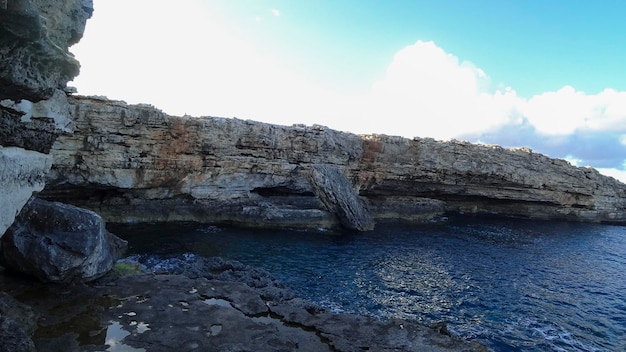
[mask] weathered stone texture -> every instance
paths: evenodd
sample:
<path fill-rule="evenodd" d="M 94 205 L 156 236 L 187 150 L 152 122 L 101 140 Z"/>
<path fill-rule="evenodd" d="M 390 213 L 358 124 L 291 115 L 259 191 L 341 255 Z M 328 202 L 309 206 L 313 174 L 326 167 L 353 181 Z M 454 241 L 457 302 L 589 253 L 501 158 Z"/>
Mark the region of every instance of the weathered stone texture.
<path fill-rule="evenodd" d="M 32 275 L 45 282 L 58 282 L 62 283 L 88 281 L 93 280 L 107 273 L 126 248 L 126 242 L 109 233 L 106 229 L 101 217 L 91 211 L 64 204 L 49 202 L 34 197 L 24 208 L 4 236 L 0 240 L 0 262 L 13 270 Z"/>
<path fill-rule="evenodd" d="M 128 275 L 116 278 L 107 277 L 92 284 L 68 285 L 43 285 L 32 283 L 25 288 L 13 278 L 0 272 L 0 285 L 8 289 L 40 313 L 39 327 L 32 341 L 24 334 L 12 334 L 6 351 L 32 351 L 36 349 L 14 349 L 15 341 L 34 342 L 37 351 L 55 352 L 111 350 L 114 343 L 115 350 L 176 351 L 334 351 L 381 351 L 486 352 L 486 348 L 476 343 L 468 343 L 448 334 L 441 326 L 435 329 L 415 321 L 392 319 L 381 321 L 375 318 L 343 314 L 332 314 L 314 303 L 293 296 L 278 299 L 265 296 L 258 288 L 253 288 L 237 278 L 221 279 L 235 267 L 242 266 L 240 273 L 250 270 L 239 263 L 232 263 L 222 261 L 222 269 L 214 267 L 219 278 L 161 274 Z M 5 330 L 0 330 L 0 348 Z M 0 313 L 4 296 L 0 294 Z M 256 277 L 258 268 L 249 273 Z M 212 261 L 217 258 L 207 258 L 202 260 Z M 8 297 L 8 303 L 16 302 Z"/>
<path fill-rule="evenodd" d="M 0 189 L 2 193 L 0 197 L 0 237 L 12 223 L 15 217 L 30 198 L 33 192 L 41 191 L 44 187 L 45 183 L 45 175 L 50 169 L 52 162 L 52 156 L 36 152 L 14 147 L 4 147 L 0 146 Z"/>
<path fill-rule="evenodd" d="M 474 213 L 478 212 L 539 218 L 587 221 L 611 221 L 624 222 L 626 218 L 626 185 L 612 178 L 601 175 L 595 169 L 575 167 L 560 159 L 553 159 L 525 148 L 515 149 L 505 149 L 498 146 L 476 145 L 461 141 L 439 142 L 432 139 L 408 139 L 384 136 L 366 136 L 366 150 L 381 150 L 369 154 L 359 178 L 362 189 L 361 195 L 371 198 L 399 195 L 433 198 L 445 201 L 448 209 Z"/>
<path fill-rule="evenodd" d="M 11 99 L 16 100 L 25 99 L 36 101 L 49 98 L 56 89 L 63 89 L 68 81 L 72 80 L 79 72 L 79 63 L 68 50 L 71 45 L 76 43 L 81 39 L 87 18 L 91 17 L 93 10 L 92 0 L 61 0 L 52 2 L 45 0 L 11 0 L 0 6 L 0 99 Z"/>
<path fill-rule="evenodd" d="M 18 102 L 8 99 L 0 101 L 0 143 L 5 146 L 13 146 L 48 154 L 57 136 L 62 133 L 73 133 L 74 124 L 70 117 L 69 106 L 66 94 L 60 90 L 55 90 L 51 98 L 34 103 L 24 99 Z"/>
<path fill-rule="evenodd" d="M 363 231 L 372 230 L 375 224 L 363 202 L 358 196 L 353 189 L 353 185 L 348 181 L 342 171 L 336 166 L 330 166 L 322 164 L 312 166 L 312 168 L 309 179 L 314 192 L 328 211 L 337 215 L 342 225 L 349 229 Z"/>
<path fill-rule="evenodd" d="M 0 238 L 28 198 L 43 187 L 43 175 L 50 166 L 50 158 L 33 152 L 48 153 L 58 134 L 73 132 L 73 124 L 69 118 L 69 107 L 65 92 L 67 82 L 78 74 L 79 64 L 67 48 L 82 38 L 86 20 L 92 15 L 92 0 L 13 0 L 0 2 L 0 147 L 18 147 L 3 149 L 0 153 L 0 184 L 4 193 L 0 201 Z"/>
<path fill-rule="evenodd" d="M 577 168 L 562 160 L 552 159 L 525 149 L 506 149 L 457 141 L 441 142 L 430 139 L 409 139 L 380 135 L 362 136 L 334 131 L 324 127 L 280 126 L 243 120 L 207 117 L 198 118 L 169 116 L 150 106 L 133 105 L 92 97 L 73 97 L 70 102 L 77 129 L 74 135 L 60 136 L 53 148 L 55 163 L 44 196 L 68 201 L 99 211 L 106 219 L 114 221 L 153 221 L 186 220 L 209 222 L 234 222 L 256 226 L 287 226 L 326 227 L 342 224 L 347 228 L 371 229 L 368 219 L 361 228 L 358 222 L 370 216 L 375 219 L 416 221 L 447 211 L 586 221 L 624 222 L 626 218 L 626 185 L 588 168 Z M 334 170 L 332 180 L 319 170 Z M 337 197 L 343 192 L 348 198 Z"/>
<path fill-rule="evenodd" d="M 0 292 L 0 351 L 23 352 L 36 352 L 35 346 L 31 338 L 36 328 L 38 315 L 33 309 L 19 302 L 5 292 Z"/>

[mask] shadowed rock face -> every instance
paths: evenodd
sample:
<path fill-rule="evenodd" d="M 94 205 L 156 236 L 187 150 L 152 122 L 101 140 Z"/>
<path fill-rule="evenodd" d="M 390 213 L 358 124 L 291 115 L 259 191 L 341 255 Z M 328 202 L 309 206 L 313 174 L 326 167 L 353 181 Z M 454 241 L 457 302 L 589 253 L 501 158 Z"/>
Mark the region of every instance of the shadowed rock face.
<path fill-rule="evenodd" d="M 207 117 L 198 118 L 169 116 L 152 107 L 85 97 L 72 97 L 70 103 L 77 128 L 74 135 L 61 136 L 53 146 L 54 166 L 44 193 L 46 197 L 67 201 L 96 210 L 109 221 L 168 221 L 233 222 L 255 226 L 329 227 L 339 225 L 360 230 L 371 229 L 370 217 L 374 219 L 418 221 L 446 211 L 599 222 L 626 222 L 626 185 L 602 175 L 592 169 L 575 167 L 562 160 L 549 158 L 525 149 L 506 149 L 457 141 L 441 142 L 430 139 L 410 139 L 380 135 L 362 136 L 335 131 L 321 126 L 304 127 L 300 126 L 287 127 L 242 120 Z"/>
<path fill-rule="evenodd" d="M 52 159 L 47 155 L 58 133 L 70 133 L 74 127 L 69 118 L 69 107 L 65 92 L 67 82 L 78 74 L 80 64 L 67 49 L 82 37 L 86 20 L 92 15 L 92 0 L 2 0 L 0 4 L 0 188 L 4 193 L 0 201 L 0 238 L 32 193 L 42 190 L 45 173 L 49 170 Z"/>
<path fill-rule="evenodd" d="M 0 292 L 0 347 L 3 351 L 26 352 L 32 352 L 36 351 L 35 346 L 30 337 L 34 332 L 36 328 L 36 322 L 39 316 L 32 309 L 16 300 L 5 292 Z"/>
<path fill-rule="evenodd" d="M 67 48 L 79 41 L 83 34 L 86 21 L 93 13 L 92 0 L 58 0 L 53 2 L 45 0 L 11 0 L 0 2 L 0 98 L 17 100 L 24 99 L 35 101 L 49 98 L 56 89 L 62 88 L 78 74 L 80 65 Z"/>
<path fill-rule="evenodd" d="M 62 283 L 88 281 L 95 279 L 107 273 L 126 248 L 126 242 L 109 233 L 100 217 L 94 212 L 69 205 L 49 202 L 33 198 L 21 212 L 14 223 L 0 240 L 0 262 L 16 271 L 35 276 L 42 281 Z"/>

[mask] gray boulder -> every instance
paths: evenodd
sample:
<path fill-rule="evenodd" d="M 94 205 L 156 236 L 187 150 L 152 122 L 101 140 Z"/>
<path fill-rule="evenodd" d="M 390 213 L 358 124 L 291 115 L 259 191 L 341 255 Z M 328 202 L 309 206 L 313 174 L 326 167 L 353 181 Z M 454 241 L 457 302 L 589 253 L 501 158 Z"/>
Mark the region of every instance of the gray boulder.
<path fill-rule="evenodd" d="M 108 272 L 123 253 L 127 245 L 126 241 L 122 240 L 108 232 L 100 216 L 92 211 L 65 204 L 32 198 L 19 215 L 14 223 L 0 240 L 0 261 L 8 268 L 27 274 L 32 275 L 45 282 L 56 282 L 61 283 L 90 281 L 100 277 Z"/>

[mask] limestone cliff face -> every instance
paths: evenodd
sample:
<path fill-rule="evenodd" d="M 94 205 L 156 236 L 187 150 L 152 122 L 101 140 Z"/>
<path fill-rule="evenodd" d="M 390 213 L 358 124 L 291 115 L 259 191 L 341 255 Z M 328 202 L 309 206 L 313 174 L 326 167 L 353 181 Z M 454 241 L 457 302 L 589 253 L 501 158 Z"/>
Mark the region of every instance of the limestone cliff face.
<path fill-rule="evenodd" d="M 497 214 L 535 218 L 603 222 L 626 222 L 626 185 L 600 174 L 593 169 L 573 167 L 567 162 L 522 149 L 511 150 L 456 141 L 440 142 L 430 139 L 409 139 L 379 135 L 363 136 L 340 132 L 319 126 L 299 126 L 287 127 L 234 119 L 206 117 L 198 118 L 169 116 L 152 107 L 88 97 L 72 97 L 69 102 L 76 125 L 76 134 L 59 136 L 52 149 L 54 164 L 44 195 L 49 198 L 70 202 L 96 210 L 109 221 L 157 221 L 188 220 L 206 222 L 233 222 L 255 226 L 328 227 L 338 225 L 358 230 L 372 229 L 375 220 L 387 219 L 416 221 L 447 211 Z"/>
<path fill-rule="evenodd" d="M 553 159 L 525 148 L 517 149 L 506 149 L 496 146 L 476 145 L 461 141 L 440 142 L 430 139 L 417 139 L 409 140 L 396 137 L 374 136 L 364 138 L 367 161 L 359 166 L 365 171 L 360 173 L 361 194 L 372 199 L 403 194 L 409 196 L 436 198 L 446 202 L 446 208 L 462 212 L 500 214 L 534 218 L 574 220 L 600 222 L 624 222 L 626 218 L 626 185 L 612 178 L 601 175 L 595 169 L 575 167 L 562 159 Z"/>
<path fill-rule="evenodd" d="M 58 134 L 72 132 L 73 124 L 69 118 L 69 106 L 65 92 L 67 82 L 78 74 L 79 64 L 67 49 L 82 37 L 86 21 L 93 11 L 91 0 L 6 0 L 0 2 L 0 188 L 3 193 L 0 203 L 0 238 L 33 193 L 43 189 L 45 174 L 51 166 L 51 157 L 47 154 Z"/>
<path fill-rule="evenodd" d="M 288 226 L 328 227 L 336 224 L 341 220 L 327 210 L 310 183 L 311 165 L 328 164 L 345 168 L 359 158 L 362 143 L 360 137 L 317 127 L 299 127 L 289 128 L 235 119 L 175 117 L 168 116 L 150 106 L 128 106 L 124 103 L 88 98 L 71 98 L 73 117 L 77 125 L 75 135 L 60 137 L 52 150 L 56 167 L 51 171 L 48 196 L 94 209 L 106 219 L 114 221 L 157 221 L 190 220 L 212 222 L 232 222 L 263 226 Z M 354 202 L 343 206 L 349 214 L 351 208 L 365 205 Z M 333 174 L 345 178 L 349 172 Z M 355 192 L 344 187 L 338 191 Z M 366 221 L 365 228 L 372 225 Z"/>

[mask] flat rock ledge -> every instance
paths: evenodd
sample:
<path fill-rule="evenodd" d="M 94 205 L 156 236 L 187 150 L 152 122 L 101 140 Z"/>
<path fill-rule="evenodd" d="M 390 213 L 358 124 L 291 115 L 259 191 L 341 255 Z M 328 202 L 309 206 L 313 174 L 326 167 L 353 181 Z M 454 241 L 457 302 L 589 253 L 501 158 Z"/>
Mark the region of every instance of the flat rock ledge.
<path fill-rule="evenodd" d="M 478 343 L 468 343 L 450 335 L 443 324 L 436 326 L 426 326 L 416 322 L 394 319 L 383 321 L 370 317 L 345 314 L 333 314 L 312 303 L 290 296 L 279 298 L 260 289 L 251 287 L 244 283 L 201 277 L 194 278 L 179 274 L 135 274 L 114 278 L 109 276 L 89 284 L 79 284 L 71 286 L 47 285 L 0 272 L 0 287 L 42 315 L 33 339 L 36 351 L 100 351 L 108 349 L 130 351 L 417 351 L 488 351 Z M 231 277 L 237 265 L 221 262 L 221 278 Z M 253 271 L 251 276 L 259 276 Z"/>

